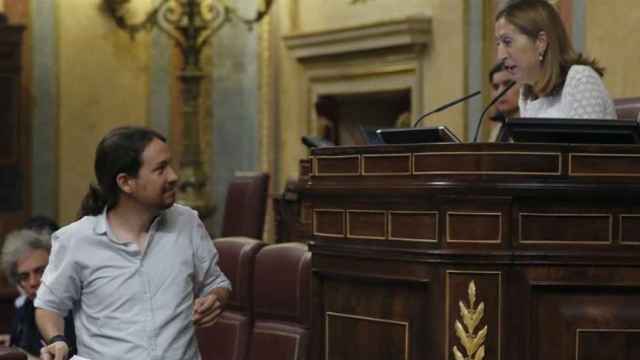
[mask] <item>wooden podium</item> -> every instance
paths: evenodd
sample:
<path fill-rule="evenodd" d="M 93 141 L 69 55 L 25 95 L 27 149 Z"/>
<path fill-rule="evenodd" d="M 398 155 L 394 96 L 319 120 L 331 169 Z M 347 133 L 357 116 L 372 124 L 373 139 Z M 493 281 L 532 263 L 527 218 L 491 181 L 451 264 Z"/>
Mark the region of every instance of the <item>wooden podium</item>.
<path fill-rule="evenodd" d="M 315 360 L 500 359 L 570 360 L 605 359 L 640 359 L 640 146 L 521 144 L 427 144 L 321 148 L 315 149 L 309 159 L 302 161 L 300 183 L 302 204 L 300 218 L 313 255 L 313 345 Z"/>

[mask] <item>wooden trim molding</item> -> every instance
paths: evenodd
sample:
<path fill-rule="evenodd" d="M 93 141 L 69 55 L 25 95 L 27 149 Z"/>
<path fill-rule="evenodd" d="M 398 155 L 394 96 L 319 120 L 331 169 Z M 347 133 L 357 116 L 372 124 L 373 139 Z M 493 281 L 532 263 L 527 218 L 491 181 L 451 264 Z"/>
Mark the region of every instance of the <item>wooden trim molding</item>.
<path fill-rule="evenodd" d="M 344 313 L 332 312 L 325 312 L 325 359 L 329 360 L 330 348 L 330 342 L 329 323 L 330 317 L 339 318 L 338 317 L 358 320 L 381 323 L 389 325 L 398 325 L 404 327 L 404 354 L 403 358 L 407 360 L 409 359 L 410 345 L 410 336 L 409 332 L 410 324 L 406 321 L 401 321 L 372 317 Z"/>
<path fill-rule="evenodd" d="M 590 153 L 569 153 L 568 172 L 569 176 L 587 176 L 610 177 L 622 177 L 633 178 L 640 177 L 640 154 L 624 154 Z M 584 162 L 582 171 L 577 162 L 581 160 Z M 626 157 L 628 162 L 627 164 L 622 163 Z M 577 168 L 580 170 L 575 170 Z"/>
<path fill-rule="evenodd" d="M 480 152 L 461 151 L 457 152 L 425 152 L 413 154 L 413 173 L 417 175 L 428 174 L 467 174 L 490 175 L 521 175 L 525 176 L 538 175 L 557 176 L 562 174 L 562 154 L 553 152 L 526 152 L 496 151 Z M 491 163 L 486 160 L 495 157 L 494 164 L 499 164 L 498 157 L 512 156 L 516 159 L 520 157 L 524 160 L 525 158 L 536 157 L 542 159 L 546 157 L 554 161 L 553 165 L 554 169 L 544 170 L 536 168 L 526 169 L 528 168 L 503 170 L 489 167 Z M 455 163 L 447 162 L 447 167 L 443 167 L 439 169 L 422 170 L 416 164 L 420 157 L 452 157 L 461 160 L 465 158 L 474 160 L 475 169 L 470 169 L 456 168 L 456 164 L 460 166 L 459 162 Z M 528 165 L 531 161 L 521 161 L 522 164 Z M 433 161 L 429 163 L 435 164 Z"/>
<path fill-rule="evenodd" d="M 595 328 L 587 328 L 583 329 L 581 328 L 576 329 L 575 352 L 575 360 L 579 360 L 580 358 L 579 347 L 580 349 L 580 340 L 581 334 L 587 333 L 589 332 L 612 333 L 616 332 L 621 333 L 640 333 L 640 329 L 635 328 L 623 329 L 617 329 Z"/>

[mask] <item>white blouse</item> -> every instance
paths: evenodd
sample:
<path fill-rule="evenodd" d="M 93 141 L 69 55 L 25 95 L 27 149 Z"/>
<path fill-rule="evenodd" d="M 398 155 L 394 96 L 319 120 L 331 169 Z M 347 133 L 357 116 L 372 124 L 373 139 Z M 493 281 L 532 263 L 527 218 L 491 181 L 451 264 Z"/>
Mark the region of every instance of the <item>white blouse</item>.
<path fill-rule="evenodd" d="M 573 65 L 569 70 L 565 83 L 560 93 L 553 96 L 547 96 L 532 100 L 524 100 L 521 89 L 519 103 L 520 117 L 567 118 L 617 119 L 614 105 L 599 75 L 591 67 L 583 65 Z"/>

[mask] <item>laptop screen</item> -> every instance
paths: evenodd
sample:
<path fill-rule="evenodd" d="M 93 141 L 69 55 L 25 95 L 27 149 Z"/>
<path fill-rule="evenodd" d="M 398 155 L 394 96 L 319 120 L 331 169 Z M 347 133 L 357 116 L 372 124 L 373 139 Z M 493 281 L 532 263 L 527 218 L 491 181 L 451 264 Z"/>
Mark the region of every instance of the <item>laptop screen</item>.
<path fill-rule="evenodd" d="M 399 128 L 379 129 L 376 131 L 378 135 L 382 140 L 384 144 L 405 144 L 428 143 L 461 143 L 460 139 L 451 131 L 445 126 L 439 126 L 435 127 L 409 128 Z"/>
<path fill-rule="evenodd" d="M 497 142 L 542 143 L 603 144 L 640 144 L 640 128 L 637 121 L 633 120 L 588 119 L 540 118 L 514 118 L 506 120 L 497 137 Z"/>

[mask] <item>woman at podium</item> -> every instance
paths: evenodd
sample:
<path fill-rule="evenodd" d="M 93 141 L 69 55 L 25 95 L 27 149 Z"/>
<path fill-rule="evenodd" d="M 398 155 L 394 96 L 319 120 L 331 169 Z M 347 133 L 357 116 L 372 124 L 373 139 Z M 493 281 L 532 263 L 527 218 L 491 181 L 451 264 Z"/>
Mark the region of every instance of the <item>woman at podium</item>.
<path fill-rule="evenodd" d="M 603 70 L 594 59 L 589 59 L 575 51 L 559 15 L 553 6 L 545 0 L 513 2 L 496 15 L 495 32 L 497 44 L 498 59 L 512 75 L 514 80 L 522 85 L 519 99 L 520 117 L 567 118 L 617 118 L 614 105 L 601 79 Z"/>

